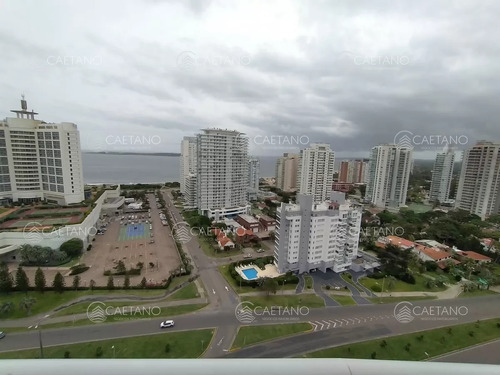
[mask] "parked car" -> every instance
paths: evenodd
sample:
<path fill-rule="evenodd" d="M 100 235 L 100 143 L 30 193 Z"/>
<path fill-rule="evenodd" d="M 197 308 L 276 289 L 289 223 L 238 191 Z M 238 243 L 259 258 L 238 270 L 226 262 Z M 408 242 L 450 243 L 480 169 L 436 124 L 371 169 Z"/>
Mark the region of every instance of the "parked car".
<path fill-rule="evenodd" d="M 244 258 L 246 259 L 251 258 L 252 258 L 252 255 L 250 254 L 245 254 Z"/>
<path fill-rule="evenodd" d="M 174 321 L 172 320 L 167 320 L 160 323 L 160 328 L 167 328 L 174 327 Z"/>
<path fill-rule="evenodd" d="M 0 339 L 4 338 L 6 335 L 4 332 L 0 331 Z"/>

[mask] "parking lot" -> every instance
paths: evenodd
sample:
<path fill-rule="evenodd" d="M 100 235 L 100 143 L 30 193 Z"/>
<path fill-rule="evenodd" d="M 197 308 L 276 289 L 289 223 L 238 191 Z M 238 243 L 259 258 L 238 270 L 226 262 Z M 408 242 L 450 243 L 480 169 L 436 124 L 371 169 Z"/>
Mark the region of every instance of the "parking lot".
<path fill-rule="evenodd" d="M 180 259 L 171 235 L 169 226 L 163 226 L 159 215 L 160 211 L 157 209 L 154 195 L 150 194 L 148 198 L 151 207 L 150 218 L 148 212 L 139 212 L 131 214 L 124 214 L 111 218 L 104 233 L 97 235 L 91 250 L 86 252 L 80 262 L 92 267 L 81 275 L 82 285 L 87 285 L 92 278 L 99 285 L 106 285 L 108 277 L 102 274 L 107 270 L 112 270 L 121 259 L 127 268 L 136 268 L 139 262 L 143 263 L 142 275 L 130 276 L 130 285 L 138 285 L 144 276 L 150 284 L 160 283 L 169 277 L 171 271 L 179 267 Z M 114 286 L 122 286 L 124 276 L 114 276 Z"/>

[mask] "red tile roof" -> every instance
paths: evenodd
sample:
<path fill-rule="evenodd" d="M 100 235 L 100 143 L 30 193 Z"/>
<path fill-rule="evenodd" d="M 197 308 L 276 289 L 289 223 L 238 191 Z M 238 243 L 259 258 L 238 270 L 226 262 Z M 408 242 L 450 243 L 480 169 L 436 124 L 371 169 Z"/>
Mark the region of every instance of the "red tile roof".
<path fill-rule="evenodd" d="M 387 238 L 390 242 L 391 244 L 402 247 L 406 247 L 407 248 L 415 246 L 415 243 L 413 242 L 397 236 L 387 236 Z"/>
<path fill-rule="evenodd" d="M 440 269 L 444 269 L 447 268 L 447 262 L 451 261 L 452 262 L 456 265 L 462 263 L 457 260 L 452 258 L 450 259 L 445 260 L 438 262 L 437 263 L 437 264 Z"/>
<path fill-rule="evenodd" d="M 490 257 L 477 253 L 473 251 L 463 251 L 459 254 L 461 255 L 474 260 L 479 261 L 491 261 L 492 259 Z"/>
<path fill-rule="evenodd" d="M 446 252 L 436 248 L 432 248 L 417 244 L 415 248 L 419 251 L 436 261 L 439 261 L 451 258 L 450 254 Z"/>

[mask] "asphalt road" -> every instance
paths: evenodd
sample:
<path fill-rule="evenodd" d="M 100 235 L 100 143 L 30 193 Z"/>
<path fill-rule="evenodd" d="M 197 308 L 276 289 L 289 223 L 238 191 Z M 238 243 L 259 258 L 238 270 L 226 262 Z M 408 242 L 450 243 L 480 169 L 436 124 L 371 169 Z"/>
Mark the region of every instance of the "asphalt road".
<path fill-rule="evenodd" d="M 444 300 L 429 300 L 412 303 L 420 308 L 434 306 L 467 306 L 468 314 L 455 320 L 422 320 L 418 317 L 409 323 L 400 323 L 393 316 L 395 304 L 387 304 L 335 307 L 310 310 L 308 314 L 300 315 L 267 315 L 260 311 L 253 324 L 275 324 L 279 323 L 337 321 L 342 322 L 336 328 L 317 325 L 318 331 L 273 341 L 247 348 L 231 353 L 226 352 L 230 347 L 229 337 L 241 323 L 237 320 L 234 310 L 203 310 L 175 318 L 176 327 L 162 331 L 158 328 L 162 318 L 147 320 L 133 320 L 124 322 L 55 329 L 43 331 L 43 346 L 62 345 L 83 342 L 146 335 L 167 332 L 208 328 L 217 328 L 219 335 L 212 340 L 213 353 L 221 357 L 272 357 L 279 358 L 293 356 L 339 344 L 416 331 L 498 317 L 500 306 L 500 296 Z M 29 331 L 10 334 L 0 341 L 0 352 L 38 347 L 38 333 Z"/>

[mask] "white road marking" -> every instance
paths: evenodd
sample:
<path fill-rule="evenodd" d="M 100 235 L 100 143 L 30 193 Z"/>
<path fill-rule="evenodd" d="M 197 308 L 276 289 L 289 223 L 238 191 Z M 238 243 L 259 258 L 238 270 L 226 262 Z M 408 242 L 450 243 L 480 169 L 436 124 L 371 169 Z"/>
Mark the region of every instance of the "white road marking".
<path fill-rule="evenodd" d="M 212 293 L 213 291 L 215 295 L 215 289 L 212 289 Z"/>
<path fill-rule="evenodd" d="M 327 326 L 326 329 L 329 329 L 330 327 L 330 323 L 328 321 L 324 321 Z"/>
<path fill-rule="evenodd" d="M 320 331 L 321 329 L 322 331 L 324 324 L 320 323 L 322 322 L 317 322 L 318 321 L 314 322 L 317 323 L 319 325 L 321 325 Z"/>
<path fill-rule="evenodd" d="M 226 285 L 225 287 L 226 291 L 229 291 L 228 287 Z"/>
<path fill-rule="evenodd" d="M 341 319 L 342 321 L 346 323 L 347 326 L 349 323 L 347 320 L 343 319 Z"/>
<path fill-rule="evenodd" d="M 333 323 L 333 327 L 335 328 L 337 324 L 338 323 L 330 320 L 329 321 L 332 325 Z"/>
<path fill-rule="evenodd" d="M 220 346 L 222 343 L 224 338 L 223 336 L 219 342 L 218 342 L 217 346 Z"/>
<path fill-rule="evenodd" d="M 317 327 L 317 325 L 312 322 L 308 322 L 314 327 L 314 331 L 316 331 Z"/>

